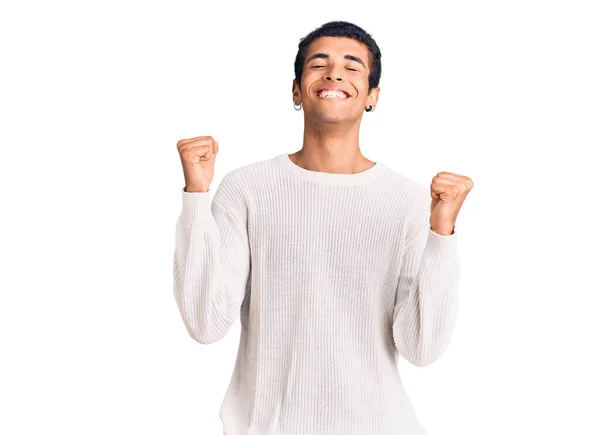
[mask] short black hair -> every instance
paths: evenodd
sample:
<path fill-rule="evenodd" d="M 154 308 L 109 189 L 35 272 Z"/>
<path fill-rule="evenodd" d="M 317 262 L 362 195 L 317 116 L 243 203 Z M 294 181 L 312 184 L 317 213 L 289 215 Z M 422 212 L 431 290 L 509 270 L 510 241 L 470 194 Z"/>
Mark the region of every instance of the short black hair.
<path fill-rule="evenodd" d="M 301 78 L 306 57 L 308 47 L 312 42 L 318 38 L 326 36 L 351 38 L 366 45 L 369 50 L 371 58 L 369 68 L 370 72 L 369 77 L 369 91 L 373 88 L 379 85 L 381 74 L 381 52 L 377 44 L 370 34 L 360 27 L 352 23 L 344 21 L 331 21 L 319 27 L 300 40 L 294 65 L 295 75 L 295 79 L 300 87 L 301 83 Z"/>

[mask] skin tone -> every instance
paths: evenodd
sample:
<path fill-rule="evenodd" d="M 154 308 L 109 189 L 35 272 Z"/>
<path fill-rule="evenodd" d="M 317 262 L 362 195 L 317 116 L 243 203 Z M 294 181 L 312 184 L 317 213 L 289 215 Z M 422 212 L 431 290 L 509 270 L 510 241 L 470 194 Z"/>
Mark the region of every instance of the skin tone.
<path fill-rule="evenodd" d="M 293 99 L 296 105 L 302 104 L 304 115 L 304 127 L 303 146 L 301 150 L 290 155 L 290 159 L 297 165 L 309 170 L 333 173 L 350 173 L 362 172 L 376 163 L 363 156 L 359 148 L 359 132 L 361 120 L 366 108 L 371 105 L 375 109 L 379 93 L 379 87 L 369 90 L 368 79 L 370 71 L 370 52 L 365 45 L 350 38 L 340 37 L 321 37 L 312 42 L 308 47 L 306 58 L 301 78 L 301 87 L 293 80 Z M 328 99 L 317 96 L 316 91 L 325 88 L 341 89 L 350 95 L 345 99 Z"/>
<path fill-rule="evenodd" d="M 359 148 L 359 132 L 361 120 L 366 108 L 370 106 L 375 110 L 379 94 L 379 86 L 369 90 L 368 82 L 370 59 L 370 52 L 365 45 L 350 38 L 340 37 L 321 37 L 309 44 L 301 79 L 301 86 L 293 79 L 293 99 L 296 105 L 302 104 L 304 115 L 304 129 L 303 146 L 301 150 L 289 155 L 290 161 L 305 169 L 322 172 L 349 174 L 366 171 L 376 163 L 363 156 Z M 439 172 L 433 177 L 430 188 L 431 202 L 430 228 L 439 235 L 452 235 L 460 208 L 473 186 L 473 181 L 468 177 L 450 172 Z M 213 177 L 215 162 L 219 147 L 217 141 L 211 136 L 200 136 L 195 138 L 179 140 L 177 146 L 183 166 L 186 192 L 208 192 Z M 339 89 L 347 93 L 347 99 L 329 99 L 318 96 L 317 91 L 324 89 Z"/>
<path fill-rule="evenodd" d="M 379 86 L 369 90 L 368 80 L 370 72 L 370 52 L 365 45 L 350 38 L 340 37 L 321 37 L 309 44 L 301 79 L 301 87 L 294 79 L 292 89 L 294 104 L 303 106 L 304 116 L 304 127 L 303 146 L 301 150 L 289 156 L 290 160 L 297 165 L 306 169 L 321 172 L 350 174 L 365 171 L 376 163 L 363 156 L 359 148 L 359 132 L 361 120 L 366 108 L 370 106 L 375 110 L 380 90 Z M 471 178 L 450 172 L 439 172 L 432 179 L 430 187 L 431 204 L 430 229 L 438 234 L 446 236 L 454 234 L 455 224 L 460 208 L 474 184 Z M 317 92 L 323 88 L 344 90 L 349 96 L 345 99 L 330 99 L 318 97 Z"/>

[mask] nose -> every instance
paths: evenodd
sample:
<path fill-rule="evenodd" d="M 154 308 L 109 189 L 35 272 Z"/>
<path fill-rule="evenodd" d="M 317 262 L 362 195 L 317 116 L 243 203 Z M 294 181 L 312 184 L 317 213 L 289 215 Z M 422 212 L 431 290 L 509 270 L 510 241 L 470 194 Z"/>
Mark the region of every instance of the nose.
<path fill-rule="evenodd" d="M 342 67 L 338 65 L 332 65 L 330 69 L 327 71 L 326 80 L 331 81 L 336 81 L 340 82 L 343 81 L 343 74 L 342 76 L 343 67 Z"/>

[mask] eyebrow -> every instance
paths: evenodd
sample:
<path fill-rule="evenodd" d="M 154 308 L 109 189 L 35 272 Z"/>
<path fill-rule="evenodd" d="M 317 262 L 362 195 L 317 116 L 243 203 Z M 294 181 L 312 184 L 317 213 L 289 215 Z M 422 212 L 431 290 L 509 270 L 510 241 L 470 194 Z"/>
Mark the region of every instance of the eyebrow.
<path fill-rule="evenodd" d="M 327 59 L 331 56 L 325 53 L 316 53 L 311 56 L 311 57 L 307 59 L 306 63 L 307 63 L 314 59 L 319 58 L 323 58 Z M 359 58 L 349 54 L 346 54 L 343 58 L 357 62 L 366 68 L 366 67 L 363 61 Z"/>

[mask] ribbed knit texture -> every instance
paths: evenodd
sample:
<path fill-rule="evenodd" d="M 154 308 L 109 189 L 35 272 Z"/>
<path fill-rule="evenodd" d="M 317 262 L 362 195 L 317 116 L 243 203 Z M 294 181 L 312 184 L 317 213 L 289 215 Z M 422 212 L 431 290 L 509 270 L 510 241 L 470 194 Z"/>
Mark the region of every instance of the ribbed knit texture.
<path fill-rule="evenodd" d="M 399 355 L 416 366 L 425 366 L 438 358 L 449 346 L 457 313 L 460 266 L 457 249 L 457 233 L 442 236 L 429 229 L 430 199 L 428 188 L 380 163 L 356 174 L 335 174 L 308 170 L 294 164 L 285 153 L 269 159 L 241 167 L 226 174 L 214 192 L 182 192 L 183 206 L 176 225 L 176 245 L 174 255 L 174 296 L 187 331 L 198 343 L 207 344 L 223 339 L 239 316 L 241 328 L 240 342 L 233 374 L 219 412 L 226 435 L 426 435 L 404 390 L 397 365 Z"/>

